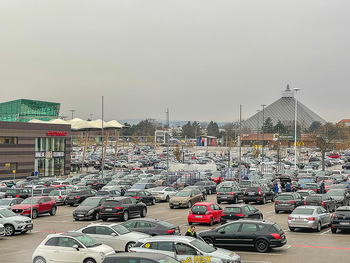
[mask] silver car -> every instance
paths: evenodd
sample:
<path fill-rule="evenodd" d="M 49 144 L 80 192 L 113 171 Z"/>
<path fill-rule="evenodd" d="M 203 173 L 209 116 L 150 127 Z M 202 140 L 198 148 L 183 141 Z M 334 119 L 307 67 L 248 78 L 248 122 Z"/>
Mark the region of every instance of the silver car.
<path fill-rule="evenodd" d="M 174 188 L 170 187 L 156 187 L 148 190 L 156 199 L 156 201 L 162 201 L 169 202 L 169 201 L 177 192 Z"/>
<path fill-rule="evenodd" d="M 332 215 L 328 212 L 323 207 L 319 206 L 299 206 L 289 215 L 288 220 L 288 225 L 290 230 L 293 231 L 297 228 L 312 229 L 319 231 L 321 231 L 322 227 L 326 226 L 330 226 L 331 220 Z"/>
<path fill-rule="evenodd" d="M 52 198 L 56 201 L 56 204 L 60 204 L 64 205 L 66 204 L 66 200 L 67 196 L 70 192 L 70 190 L 52 190 L 49 195 Z"/>

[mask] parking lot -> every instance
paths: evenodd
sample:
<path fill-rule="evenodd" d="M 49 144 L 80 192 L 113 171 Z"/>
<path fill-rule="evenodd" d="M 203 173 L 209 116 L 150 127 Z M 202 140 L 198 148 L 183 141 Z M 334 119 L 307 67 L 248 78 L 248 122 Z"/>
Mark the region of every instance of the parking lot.
<path fill-rule="evenodd" d="M 244 262 L 257 262 L 261 263 L 268 262 L 328 262 L 331 260 L 337 262 L 346 262 L 348 257 L 350 248 L 349 237 L 349 233 L 343 232 L 332 234 L 329 227 L 325 228 L 321 232 L 309 231 L 301 231 L 289 232 L 287 224 L 288 213 L 283 213 L 275 214 L 273 204 L 269 202 L 264 205 L 255 205 L 258 209 L 262 211 L 265 219 L 276 222 L 282 227 L 286 234 L 288 242 L 284 247 L 275 249 L 268 253 L 263 254 L 252 250 L 236 250 Z M 34 220 L 34 229 L 26 234 L 0 238 L 2 243 L 0 250 L 2 257 L 1 262 L 13 262 L 30 263 L 32 254 L 37 246 L 48 234 L 57 232 L 64 232 L 81 227 L 90 223 L 90 221 L 74 221 L 71 214 L 75 207 L 63 206 L 59 206 L 56 216 L 43 215 Z M 167 221 L 180 226 L 181 234 L 188 230 L 187 218 L 188 209 L 170 209 L 167 203 L 158 203 L 153 206 L 148 206 L 148 217 L 156 218 Z M 196 232 L 209 228 L 209 226 L 196 224 Z M 208 196 L 208 201 L 216 202 L 216 194 Z M 118 222 L 118 220 L 108 220 L 112 222 Z M 224 207 L 227 204 L 220 204 Z"/>

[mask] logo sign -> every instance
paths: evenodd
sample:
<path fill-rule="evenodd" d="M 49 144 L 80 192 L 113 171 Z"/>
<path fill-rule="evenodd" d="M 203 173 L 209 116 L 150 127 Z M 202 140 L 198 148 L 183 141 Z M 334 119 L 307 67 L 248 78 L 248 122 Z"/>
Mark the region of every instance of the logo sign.
<path fill-rule="evenodd" d="M 52 151 L 48 151 L 47 153 L 46 151 L 46 157 L 45 155 L 46 159 L 51 159 L 52 157 Z"/>
<path fill-rule="evenodd" d="M 66 136 L 67 134 L 67 132 L 52 131 L 47 132 L 47 135 L 50 136 Z"/>

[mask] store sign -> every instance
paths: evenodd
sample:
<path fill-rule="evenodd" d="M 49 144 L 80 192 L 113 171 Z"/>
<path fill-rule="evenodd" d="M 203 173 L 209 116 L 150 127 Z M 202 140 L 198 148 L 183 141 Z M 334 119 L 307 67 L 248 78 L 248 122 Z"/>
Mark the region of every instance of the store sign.
<path fill-rule="evenodd" d="M 35 152 L 35 158 L 44 158 L 49 159 L 54 158 L 65 157 L 65 152 L 60 152 L 46 151 L 48 152 L 42 151 L 44 152 Z"/>
<path fill-rule="evenodd" d="M 64 157 L 65 155 L 65 153 L 63 152 L 52 152 L 52 157 L 55 157 L 53 158 L 58 157 Z"/>
<path fill-rule="evenodd" d="M 35 152 L 35 158 L 45 158 L 45 152 Z"/>
<path fill-rule="evenodd" d="M 47 135 L 50 136 L 66 136 L 67 134 L 67 132 L 52 131 L 47 132 Z"/>

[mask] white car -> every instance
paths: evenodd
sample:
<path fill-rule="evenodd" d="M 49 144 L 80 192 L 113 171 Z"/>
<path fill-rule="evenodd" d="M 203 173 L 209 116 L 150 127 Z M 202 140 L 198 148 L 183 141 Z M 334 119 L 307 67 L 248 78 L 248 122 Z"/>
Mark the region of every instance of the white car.
<path fill-rule="evenodd" d="M 40 244 L 33 253 L 32 258 L 32 263 L 60 263 L 64 262 L 75 263 L 102 263 L 106 256 L 115 253 L 113 249 L 107 245 L 101 244 L 98 241 L 87 235 L 79 233 L 71 232 L 72 233 L 52 234 L 47 236 Z"/>
<path fill-rule="evenodd" d="M 5 229 L 4 225 L 0 224 L 0 236 L 5 236 Z"/>
<path fill-rule="evenodd" d="M 0 223 L 4 225 L 5 229 L 5 235 L 7 236 L 11 236 L 15 234 L 16 232 L 19 233 L 25 233 L 28 231 L 33 229 L 33 223 L 31 219 L 26 216 L 17 215 L 12 211 L 6 208 L 2 208 L 1 210 L 0 208 Z"/>
<path fill-rule="evenodd" d="M 190 262 L 194 263 L 197 262 L 226 263 L 241 263 L 241 259 L 239 255 L 234 252 L 225 249 L 217 248 L 211 246 L 202 240 L 191 237 L 185 236 L 172 236 L 171 237 L 167 236 L 157 236 L 149 238 L 140 239 L 135 246 L 130 249 L 131 252 L 138 252 L 161 253 L 172 257 L 182 262 Z"/>
<path fill-rule="evenodd" d="M 156 201 L 162 201 L 169 202 L 170 198 L 174 196 L 177 192 L 174 188 L 170 187 L 155 187 L 147 190 L 156 198 Z"/>
<path fill-rule="evenodd" d="M 127 228 L 120 224 L 114 223 L 110 224 L 106 223 L 93 223 L 91 224 L 76 230 L 73 230 L 74 232 L 87 234 L 95 239 L 99 242 L 106 245 L 110 246 L 117 252 L 124 252 L 124 251 L 128 252 L 134 245 L 138 240 L 138 239 L 151 237 L 150 235 L 142 233 L 131 231 L 127 229 Z"/>

